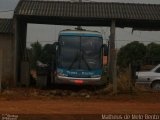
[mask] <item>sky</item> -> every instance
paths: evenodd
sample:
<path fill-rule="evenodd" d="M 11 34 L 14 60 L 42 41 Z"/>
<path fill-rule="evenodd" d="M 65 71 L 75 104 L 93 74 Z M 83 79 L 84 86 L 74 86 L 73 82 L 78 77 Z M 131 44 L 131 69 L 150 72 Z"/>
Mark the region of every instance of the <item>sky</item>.
<path fill-rule="evenodd" d="M 59 31 L 63 30 L 64 29 L 73 29 L 76 27 L 74 26 L 69 26 L 51 25 L 46 25 L 32 24 L 28 24 L 27 27 L 27 47 L 29 47 L 32 42 L 38 41 L 43 44 L 43 45 L 48 43 L 52 44 L 53 42 L 57 41 Z M 134 31 L 132 34 L 132 28 L 126 28 L 122 29 L 120 28 L 116 28 L 116 47 L 119 48 L 125 45 L 130 42 L 135 41 L 139 41 L 145 43 L 143 44 L 147 44 L 151 41 L 155 42 L 160 43 L 160 31 L 157 32 L 153 31 Z M 12 18 L 13 14 L 13 10 L 14 10 L 19 0 L 0 0 L 0 18 Z M 154 4 L 160 4 L 160 0 L 89 0 L 89 1 L 108 2 L 112 2 L 131 3 L 135 3 Z M 97 30 L 102 33 L 104 38 L 104 42 L 106 42 L 108 39 L 109 34 L 110 36 L 110 28 L 108 27 L 87 27 L 83 26 L 83 28 L 85 28 L 89 30 Z M 69 1 L 67 0 L 60 0 L 63 1 Z M 82 0 L 85 1 L 87 0 Z"/>

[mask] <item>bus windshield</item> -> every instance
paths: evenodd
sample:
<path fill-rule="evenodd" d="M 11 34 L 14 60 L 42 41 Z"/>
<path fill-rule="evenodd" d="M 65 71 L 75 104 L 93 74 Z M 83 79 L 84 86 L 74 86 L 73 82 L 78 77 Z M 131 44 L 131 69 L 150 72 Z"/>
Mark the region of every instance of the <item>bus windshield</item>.
<path fill-rule="evenodd" d="M 100 69 L 101 67 L 102 60 L 101 55 L 102 42 L 103 42 L 101 37 L 95 36 L 60 36 L 59 41 L 59 45 L 58 67 L 70 69 L 91 70 Z"/>

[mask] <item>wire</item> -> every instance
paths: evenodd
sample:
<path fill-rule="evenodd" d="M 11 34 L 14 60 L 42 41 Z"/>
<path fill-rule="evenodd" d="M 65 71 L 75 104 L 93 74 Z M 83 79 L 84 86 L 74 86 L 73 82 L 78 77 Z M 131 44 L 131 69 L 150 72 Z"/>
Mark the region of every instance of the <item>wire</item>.
<path fill-rule="evenodd" d="M 154 41 L 150 40 L 114 40 L 117 41 L 127 41 L 132 42 L 133 41 L 146 42 L 160 42 L 160 41 L 156 40 L 157 41 L 153 40 Z"/>
<path fill-rule="evenodd" d="M 114 40 L 117 42 L 124 42 L 122 41 L 127 42 L 131 42 L 135 41 L 147 43 L 152 42 L 156 42 L 154 43 L 158 42 L 159 44 L 160 41 L 156 41 L 152 40 L 154 41 L 150 40 Z M 54 43 L 56 41 L 37 41 L 40 43 Z M 36 41 L 31 42 L 33 41 L 28 41 L 27 44 L 30 44 L 35 42 Z"/>
<path fill-rule="evenodd" d="M 56 41 L 38 41 L 39 43 L 54 43 Z M 28 41 L 27 44 L 33 43 L 37 42 L 37 41 L 33 41 L 32 43 L 32 41 Z"/>
<path fill-rule="evenodd" d="M 13 12 L 15 10 L 2 10 L 4 11 L 0 11 L 1 12 Z"/>

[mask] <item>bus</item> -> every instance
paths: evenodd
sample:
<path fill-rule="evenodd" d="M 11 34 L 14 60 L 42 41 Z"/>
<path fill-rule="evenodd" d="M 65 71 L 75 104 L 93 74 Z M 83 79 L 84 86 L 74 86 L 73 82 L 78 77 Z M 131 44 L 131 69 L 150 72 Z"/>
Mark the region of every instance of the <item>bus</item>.
<path fill-rule="evenodd" d="M 53 81 L 57 84 L 64 84 L 85 85 L 104 85 L 107 83 L 107 79 L 102 79 L 103 67 L 104 60 L 104 56 L 107 56 L 107 45 L 103 45 L 103 38 L 101 33 L 96 31 L 82 30 L 64 30 L 59 33 L 58 43 L 57 41 L 56 48 L 56 62 L 55 77 L 55 81 Z"/>

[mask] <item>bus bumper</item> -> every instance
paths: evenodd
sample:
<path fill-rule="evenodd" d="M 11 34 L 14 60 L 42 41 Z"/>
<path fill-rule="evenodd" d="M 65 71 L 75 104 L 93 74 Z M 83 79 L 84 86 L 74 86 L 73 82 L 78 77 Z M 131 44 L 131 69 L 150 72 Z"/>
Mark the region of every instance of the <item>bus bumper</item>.
<path fill-rule="evenodd" d="M 57 76 L 55 79 L 55 83 L 57 84 L 61 84 L 76 85 L 105 85 L 107 82 L 106 83 L 107 79 L 106 81 L 101 79 L 101 77 L 95 78 L 79 78 L 67 77 Z"/>

